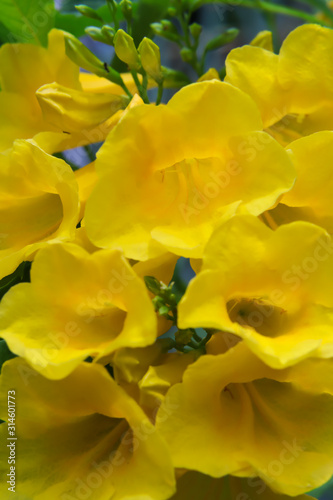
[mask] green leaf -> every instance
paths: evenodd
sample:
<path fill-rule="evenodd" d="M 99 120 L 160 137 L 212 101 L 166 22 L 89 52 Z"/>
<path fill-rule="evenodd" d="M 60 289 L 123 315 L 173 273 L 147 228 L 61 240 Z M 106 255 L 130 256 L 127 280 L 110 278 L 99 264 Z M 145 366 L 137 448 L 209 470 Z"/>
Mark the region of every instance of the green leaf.
<path fill-rule="evenodd" d="M 29 262 L 22 262 L 14 272 L 8 276 L 7 276 L 0 280 L 0 301 L 7 291 L 13 286 L 21 282 L 29 281 L 30 277 L 29 275 L 31 263 Z"/>
<path fill-rule="evenodd" d="M 55 11 L 54 4 L 54 0 L 1 0 L 0 18 L 0 22 L 8 29 L 11 34 L 12 38 L 11 42 L 19 42 L 47 45 L 47 35 L 54 25 Z"/>
<path fill-rule="evenodd" d="M 15 357 L 17 356 L 11 352 L 8 347 L 5 341 L 6 340 L 1 339 L 0 342 L 0 374 L 1 372 L 2 366 L 6 361 Z"/>

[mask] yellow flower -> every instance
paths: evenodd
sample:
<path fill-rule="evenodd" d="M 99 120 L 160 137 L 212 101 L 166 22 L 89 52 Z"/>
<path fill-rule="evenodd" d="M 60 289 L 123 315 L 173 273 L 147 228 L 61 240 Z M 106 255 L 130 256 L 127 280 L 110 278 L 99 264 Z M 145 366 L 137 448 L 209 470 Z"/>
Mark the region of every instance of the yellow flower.
<path fill-rule="evenodd" d="M 272 491 L 261 479 L 252 477 L 250 478 L 242 478 L 231 476 L 226 476 L 220 479 L 213 478 L 209 476 L 193 471 L 186 471 L 177 481 L 177 492 L 170 500 L 236 500 L 291 500 L 290 496 L 282 495 Z M 293 497 L 293 500 L 314 500 L 313 498 L 306 495 Z"/>
<path fill-rule="evenodd" d="M 262 48 L 267 50 L 273 52 L 273 45 L 272 32 L 265 30 L 264 31 L 260 31 L 250 43 L 251 46 L 262 47 Z"/>
<path fill-rule="evenodd" d="M 66 379 L 54 381 L 46 379 L 35 372 L 19 357 L 6 363 L 2 369 L 0 405 L 1 418 L 8 419 L 8 391 L 14 391 L 19 407 L 16 414 L 17 455 L 16 460 L 17 495 L 21 498 L 32 500 L 71 500 L 88 497 L 92 500 L 142 500 L 168 500 L 175 490 L 174 472 L 166 445 L 142 410 L 115 382 L 103 367 L 82 362 Z M 2 446 L 0 452 L 2 477 L 7 478 L 9 467 L 7 463 L 9 448 Z M 1 498 L 9 499 L 12 493 L 7 490 L 8 484 L 3 480 L 0 487 Z M 7 425 L 1 425 L 0 431 L 4 440 L 8 434 Z M 33 461 L 30 455 L 33 448 Z"/>
<path fill-rule="evenodd" d="M 273 205 L 282 193 L 290 189 L 294 182 L 294 170 L 286 152 L 266 134 L 260 131 L 262 126 L 258 112 L 253 102 L 242 92 L 228 84 L 213 80 L 193 84 L 182 89 L 164 106 L 142 105 L 128 111 L 118 125 L 109 135 L 97 156 L 96 167 L 99 180 L 87 204 L 85 221 L 88 236 L 95 245 L 101 247 L 120 246 L 128 258 L 144 260 L 168 251 L 187 257 L 201 257 L 204 246 L 217 225 L 239 211 L 258 215 Z"/>
<path fill-rule="evenodd" d="M 39 148 L 24 140 L 19 140 L 14 143 L 14 148 L 5 153 L 1 153 L 0 180 L 0 278 L 12 273 L 23 260 L 32 260 L 36 251 L 54 241 L 73 240 L 79 215 L 79 206 L 78 189 L 74 174 L 69 166 L 63 161 L 47 154 Z"/>
<path fill-rule="evenodd" d="M 242 338 L 249 348 L 267 364 L 277 369 L 292 365 L 309 356 L 325 358 L 333 357 L 333 292 L 332 287 L 333 261 L 333 239 L 321 228 L 307 222 L 296 222 L 281 226 L 274 232 L 252 216 L 238 216 L 227 222 L 214 233 L 206 248 L 201 271 L 190 284 L 179 306 L 179 319 L 178 324 L 179 328 L 206 327 L 228 332 Z"/>
<path fill-rule="evenodd" d="M 105 78 L 97 76 L 93 74 L 84 72 L 80 72 L 79 78 L 83 91 L 93 94 L 97 93 L 101 93 L 105 94 L 107 93 L 120 96 L 124 94 L 124 90 L 119 86 L 111 82 Z M 132 94 L 134 94 L 137 92 L 137 88 L 132 76 L 131 73 L 123 73 L 121 75 L 124 82 L 127 87 Z M 141 75 L 138 75 L 139 80 L 142 81 Z"/>
<path fill-rule="evenodd" d="M 106 94 L 98 93 L 86 93 L 81 90 L 70 89 L 56 83 L 53 83 L 42 86 L 37 90 L 36 95 L 45 120 L 57 129 L 59 133 L 65 131 L 70 134 L 84 130 L 88 131 L 104 122 L 118 111 L 126 108 L 129 102 L 129 98 L 121 95 Z"/>
<path fill-rule="evenodd" d="M 254 99 L 260 110 L 265 129 L 283 145 L 287 145 L 292 141 L 306 135 L 322 130 L 333 130 L 333 92 L 331 82 L 333 76 L 332 71 L 331 56 L 333 45 L 333 30 L 316 25 L 302 25 L 289 34 L 282 45 L 279 56 L 264 48 L 252 46 L 245 46 L 232 50 L 226 60 L 227 81 L 246 92 Z"/>
<path fill-rule="evenodd" d="M 3 298 L 0 311 L 0 331 L 12 352 L 25 358 L 30 365 L 45 376 L 54 379 L 59 379 L 65 377 L 88 356 L 92 356 L 97 360 L 122 347 L 138 347 L 153 344 L 157 335 L 156 314 L 143 281 L 138 277 L 119 250 L 104 250 L 90 254 L 78 246 L 72 244 L 50 245 L 38 253 L 33 264 L 31 272 L 31 283 L 24 283 L 12 288 Z"/>
<path fill-rule="evenodd" d="M 172 340 L 169 338 L 158 339 L 153 345 L 143 348 L 134 349 L 130 348 L 120 349 L 114 353 L 111 363 L 114 373 L 115 380 L 134 398 L 153 422 L 155 420 L 157 411 L 161 403 L 167 396 L 169 388 L 175 384 L 181 382 L 183 374 L 188 365 L 197 360 L 198 354 L 194 351 L 185 354 L 177 352 L 168 352 L 172 346 Z M 175 407 L 166 403 L 165 418 L 168 418 L 169 414 L 175 410 Z"/>
<path fill-rule="evenodd" d="M 177 408 L 168 418 L 159 420 L 159 415 L 163 415 L 164 401 L 157 415 L 157 428 L 168 444 L 175 467 L 191 469 L 217 478 L 230 474 L 241 477 L 259 477 L 276 492 L 294 496 L 302 494 L 326 482 L 332 474 L 333 430 L 333 360 L 307 360 L 295 367 L 284 370 L 273 370 L 264 364 L 242 343 L 224 354 L 202 356 L 185 371 L 183 382 L 172 387 L 168 393 L 168 400 Z M 309 386 L 304 373 L 313 374 L 317 383 Z"/>
<path fill-rule="evenodd" d="M 0 138 L 0 152 L 11 147 L 15 139 L 33 139 L 41 148 L 50 153 L 104 140 L 114 125 L 113 112 L 126 107 L 127 101 L 120 95 L 124 93 L 116 84 L 110 84 L 104 94 L 99 92 L 96 75 L 84 77 L 80 76 L 78 67 L 66 56 L 63 32 L 53 29 L 49 34 L 48 48 L 29 44 L 4 44 L 0 50 L 0 115 L 1 119 Z"/>
<path fill-rule="evenodd" d="M 283 223 L 290 222 L 294 220 L 307 220 L 319 225 L 324 228 L 331 234 L 333 234 L 333 207 L 332 203 L 333 191 L 333 178 L 332 174 L 333 152 L 333 131 L 323 131 L 300 139 L 290 144 L 288 149 L 297 173 L 297 178 L 294 187 L 289 193 L 285 193 L 282 198 L 280 203 L 273 209 L 267 213 L 263 214 L 263 218 L 272 229 Z"/>
<path fill-rule="evenodd" d="M 83 218 L 86 202 L 90 195 L 97 181 L 97 176 L 95 168 L 95 162 L 91 162 L 85 166 L 76 170 L 75 170 L 74 174 L 78 185 L 78 189 L 80 202 L 80 220 Z"/>

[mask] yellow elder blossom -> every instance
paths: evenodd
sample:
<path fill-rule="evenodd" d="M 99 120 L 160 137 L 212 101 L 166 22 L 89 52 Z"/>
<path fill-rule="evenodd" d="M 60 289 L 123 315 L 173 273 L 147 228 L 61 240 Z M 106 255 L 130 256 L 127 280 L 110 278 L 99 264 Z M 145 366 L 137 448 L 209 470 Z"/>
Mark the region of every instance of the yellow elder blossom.
<path fill-rule="evenodd" d="M 0 153 L 0 279 L 13 272 L 23 260 L 32 260 L 36 251 L 54 241 L 59 242 L 74 239 L 76 226 L 79 215 L 79 204 L 78 189 L 74 174 L 69 166 L 63 161 L 47 154 L 29 142 L 23 140 L 19 140 L 14 143 L 13 148 L 7 152 Z"/>
<path fill-rule="evenodd" d="M 166 445 L 142 410 L 115 382 L 104 368 L 98 365 L 83 363 L 65 379 L 55 381 L 46 379 L 32 370 L 22 359 L 17 358 L 7 362 L 2 369 L 0 399 L 0 418 L 7 418 L 7 390 L 15 390 L 21 407 L 17 413 L 17 435 L 19 446 L 16 467 L 18 474 L 17 495 L 27 500 L 71 500 L 88 497 L 93 500 L 168 500 L 175 490 L 173 469 Z M 9 448 L 2 446 L 0 452 L 0 466 L 2 477 L 7 477 L 8 470 L 7 457 Z M 7 490 L 6 480 L 2 480 L 0 488 L 1 500 L 11 500 L 13 493 Z M 0 431 L 4 440 L 6 436 L 7 425 L 0 425 Z"/>
<path fill-rule="evenodd" d="M 22 283 L 12 288 L 3 298 L 0 311 L 0 331 L 12 352 L 25 358 L 30 365 L 45 376 L 54 379 L 65 377 L 89 355 L 99 359 L 122 347 L 137 347 L 153 344 L 157 335 L 157 325 L 155 312 L 144 283 L 136 274 L 118 250 L 103 250 L 90 255 L 84 249 L 72 244 L 50 245 L 38 252 L 31 270 L 31 283 Z"/>
<path fill-rule="evenodd" d="M 114 84 L 104 85 L 102 94 L 99 81 L 105 79 L 90 75 L 86 77 L 80 76 L 79 69 L 65 54 L 64 32 L 54 29 L 49 34 L 48 48 L 29 44 L 4 44 L 0 50 L 0 116 L 1 120 L 0 137 L 0 152 L 10 148 L 15 139 L 34 139 L 39 146 L 50 153 L 104 140 L 116 121 L 111 117 L 117 110 L 125 108 L 128 102 L 122 95 L 124 91 Z"/>
<path fill-rule="evenodd" d="M 253 98 L 260 110 L 265 129 L 283 145 L 287 145 L 292 141 L 309 134 L 322 130 L 333 130 L 333 68 L 331 55 L 333 46 L 333 30 L 316 25 L 311 25 L 305 24 L 292 31 L 285 39 L 278 55 L 264 48 L 253 46 L 245 46 L 234 49 L 229 53 L 226 62 L 226 81 L 241 89 Z"/>
<path fill-rule="evenodd" d="M 333 131 L 323 131 L 300 139 L 293 142 L 288 146 L 288 151 L 295 167 L 297 174 L 297 178 L 294 186 L 290 192 L 284 194 L 279 204 L 269 212 L 264 214 L 263 219 L 273 228 L 283 223 L 290 222 L 294 220 L 307 220 L 323 227 L 331 234 L 333 234 L 333 178 L 332 174 L 333 154 Z"/>
<path fill-rule="evenodd" d="M 183 382 L 172 387 L 168 393 L 169 402 L 178 409 L 164 419 L 164 401 L 156 418 L 158 432 L 164 437 L 169 447 L 175 467 L 190 469 L 218 478 L 230 474 L 241 477 L 260 477 L 273 491 L 292 496 L 300 495 L 326 482 L 332 474 L 333 460 L 332 424 L 333 412 L 333 360 L 307 360 L 294 367 L 283 370 L 275 370 L 262 363 L 242 342 L 224 354 L 202 356 L 185 371 Z M 303 373 L 314 373 L 315 383 L 309 383 Z"/>
<path fill-rule="evenodd" d="M 296 222 L 282 226 L 274 232 L 252 216 L 238 216 L 227 222 L 214 233 L 205 250 L 202 269 L 190 284 L 179 305 L 178 324 L 179 328 L 200 327 L 213 328 L 239 336 L 255 354 L 267 364 L 277 369 L 292 365 L 307 357 L 329 358 L 333 356 L 333 291 L 332 286 L 333 264 L 333 239 L 321 228 L 307 222 Z"/>
<path fill-rule="evenodd" d="M 97 156 L 96 169 L 99 179 L 87 203 L 85 222 L 88 236 L 97 247 L 120 246 L 127 257 L 139 260 L 145 260 L 163 253 L 167 250 L 186 257 L 201 257 L 204 246 L 217 225 L 239 211 L 258 215 L 275 204 L 280 195 L 290 189 L 294 182 L 294 170 L 286 152 L 267 134 L 261 131 L 262 123 L 255 105 L 247 95 L 228 84 L 213 80 L 192 84 L 182 89 L 164 106 L 142 105 L 128 111 L 108 137 Z"/>

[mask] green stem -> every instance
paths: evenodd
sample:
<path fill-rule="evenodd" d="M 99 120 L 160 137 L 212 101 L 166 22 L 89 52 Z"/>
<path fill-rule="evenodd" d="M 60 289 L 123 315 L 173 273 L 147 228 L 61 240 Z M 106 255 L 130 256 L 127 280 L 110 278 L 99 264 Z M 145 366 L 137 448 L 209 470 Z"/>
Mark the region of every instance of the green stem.
<path fill-rule="evenodd" d="M 140 95 L 144 102 L 144 103 L 149 104 L 150 102 L 148 98 L 146 90 L 142 84 L 140 82 L 137 75 L 136 71 L 132 70 L 131 73 L 133 77 L 133 79 L 136 85 Z"/>
<path fill-rule="evenodd" d="M 253 9 L 258 9 L 259 8 L 264 11 L 299 18 L 311 23 L 319 24 L 325 26 L 325 22 L 321 21 L 315 16 L 305 12 L 295 9 L 276 4 L 266 1 L 260 1 L 260 8 L 257 1 L 249 0 L 209 0 L 201 0 L 195 4 L 195 10 L 202 6 L 206 4 L 226 4 Z"/>
<path fill-rule="evenodd" d="M 198 39 L 193 45 L 191 39 L 189 28 L 190 17 L 190 13 L 184 13 L 184 15 L 179 17 L 179 20 L 184 34 L 183 41 L 184 46 L 192 50 L 195 57 L 193 61 L 188 63 L 192 67 L 199 77 L 203 74 L 204 70 L 204 65 L 205 59 L 206 53 L 199 63 L 197 52 L 199 41 Z"/>
<path fill-rule="evenodd" d="M 159 105 L 161 102 L 163 95 L 164 87 L 163 82 L 162 82 L 158 84 L 158 93 L 156 101 L 156 105 Z"/>
<path fill-rule="evenodd" d="M 131 93 L 127 87 L 124 82 L 119 86 L 121 86 L 130 99 L 134 98 L 133 97 L 133 94 Z"/>
<path fill-rule="evenodd" d="M 201 343 L 202 339 L 196 332 L 194 332 L 193 337 L 196 342 Z"/>
<path fill-rule="evenodd" d="M 303 3 L 307 4 L 313 7 L 325 15 L 332 21 L 333 21 L 333 13 L 332 9 L 328 6 L 325 0 L 299 0 Z"/>
<path fill-rule="evenodd" d="M 87 144 L 85 147 L 84 145 L 84 149 L 87 155 L 91 162 L 95 161 L 95 159 L 96 159 L 94 154 L 91 149 Z"/>
<path fill-rule="evenodd" d="M 117 16 L 117 5 L 115 1 L 116 0 L 106 0 L 112 17 L 114 22 L 114 25 L 116 32 L 119 28 L 119 22 Z"/>

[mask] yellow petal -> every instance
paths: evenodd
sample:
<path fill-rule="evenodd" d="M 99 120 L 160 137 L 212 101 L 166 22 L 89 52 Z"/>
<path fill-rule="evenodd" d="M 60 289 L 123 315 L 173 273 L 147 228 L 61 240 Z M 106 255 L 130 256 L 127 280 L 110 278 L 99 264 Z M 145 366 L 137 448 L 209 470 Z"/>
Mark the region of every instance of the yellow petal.
<path fill-rule="evenodd" d="M 292 365 L 308 356 L 330 358 L 333 353 L 332 333 L 333 317 L 333 292 L 330 277 L 333 272 L 333 241 L 322 228 L 306 222 L 296 222 L 284 225 L 273 232 L 262 224 L 259 220 L 249 216 L 238 216 L 227 222 L 214 233 L 206 248 L 201 272 L 193 279 L 179 305 L 178 322 L 180 328 L 208 327 L 239 336 L 257 356 L 272 367 L 279 368 Z"/>
<path fill-rule="evenodd" d="M 297 179 L 294 187 L 291 191 L 283 197 L 282 203 L 294 207 L 309 207 L 318 216 L 333 218 L 332 203 L 333 183 L 330 166 L 333 160 L 333 132 L 320 132 L 293 142 L 289 147 L 293 162 L 297 172 Z"/>
<path fill-rule="evenodd" d="M 43 113 L 45 120 L 61 131 L 76 132 L 94 127 L 105 121 L 118 111 L 126 108 L 128 101 L 126 97 L 109 94 L 90 94 L 83 91 L 67 88 L 56 83 L 41 86 L 36 93 L 37 98 Z"/>
<path fill-rule="evenodd" d="M 294 180 L 293 167 L 285 151 L 265 133 L 257 131 L 261 128 L 261 122 L 253 102 L 244 94 L 231 86 L 215 80 L 189 85 L 176 94 L 166 106 L 156 106 L 143 105 L 129 110 L 110 135 L 97 155 L 96 170 L 100 178 L 87 204 L 85 224 L 88 236 L 96 246 L 106 247 L 119 246 L 124 250 L 126 256 L 138 260 L 146 260 L 162 254 L 163 248 L 182 256 L 200 258 L 205 244 L 216 226 L 234 215 L 237 210 L 258 214 L 274 204 L 281 194 L 292 187 Z M 118 210 L 119 204 L 125 207 L 116 217 L 109 217 Z"/>
<path fill-rule="evenodd" d="M 1 335 L 7 342 L 11 350 L 25 358 L 34 368 L 45 376 L 54 379 L 59 379 L 68 375 L 83 360 L 90 356 L 99 359 L 122 347 L 141 347 L 153 343 L 157 335 L 156 316 L 146 288 L 119 251 L 101 251 L 89 254 L 77 245 L 51 245 L 40 251 L 37 255 L 31 271 L 31 283 L 25 283 L 11 289 L 3 299 L 0 322 Z"/>
<path fill-rule="evenodd" d="M 78 184 L 79 196 L 81 209 L 80 214 L 80 218 L 84 217 L 83 216 L 86 202 L 90 195 L 97 181 L 97 177 L 95 167 L 95 162 L 93 162 L 75 171 L 74 174 Z"/>
<path fill-rule="evenodd" d="M 318 25 L 313 24 L 300 26 L 289 34 L 282 46 L 280 51 L 279 74 L 279 80 L 282 87 L 288 90 L 295 107 L 303 108 L 318 107 L 318 104 L 327 101 L 332 101 L 332 90 L 333 74 L 331 70 L 330 57 L 333 46 L 333 35 L 332 30 Z"/>
<path fill-rule="evenodd" d="M 271 52 L 274 52 L 273 47 L 272 32 L 265 30 L 261 31 L 260 31 L 250 43 L 251 46 L 254 46 L 263 48 Z"/>
<path fill-rule="evenodd" d="M 332 473 L 332 439 L 331 441 L 333 404 L 332 394 L 322 394 L 320 384 L 315 394 L 298 387 L 291 382 L 279 382 L 280 371 L 270 369 L 260 361 L 242 343 L 224 354 L 215 356 L 205 355 L 187 368 L 182 383 L 170 388 L 168 395 L 169 402 L 177 409 L 166 419 L 157 417 L 157 428 L 167 441 L 176 467 L 186 468 L 216 477 L 232 474 L 242 477 L 259 476 L 276 492 L 296 496 L 325 483 Z M 160 411 L 162 415 L 165 403 L 163 402 Z M 330 372 L 333 368 L 331 361 Z"/>
<path fill-rule="evenodd" d="M 48 155 L 40 149 L 27 141 L 15 141 L 14 148 L 7 153 L 1 153 L 0 181 L 0 220 L 1 224 L 0 259 L 0 278 L 9 274 L 24 260 L 32 260 L 34 254 L 37 250 L 53 241 L 70 240 L 74 238 L 75 230 L 79 215 L 78 187 L 72 170 L 64 161 Z"/>
<path fill-rule="evenodd" d="M 114 381 L 103 367 L 84 363 L 65 379 L 60 381 L 50 381 L 33 371 L 22 359 L 17 358 L 4 365 L 1 377 L 1 393 L 0 406 L 2 418 L 7 418 L 7 390 L 14 390 L 20 407 L 16 417 L 17 423 L 17 493 L 31 500 L 61 499 L 70 500 L 87 496 L 94 500 L 109 500 L 111 495 L 113 500 L 142 500 L 167 500 L 174 492 L 174 476 L 168 451 L 165 444 L 141 409 Z M 1 448 L 1 472 L 5 475 L 8 470 L 6 446 Z M 6 481 L 2 481 L 0 488 L 2 498 L 9 498 Z M 32 444 L 34 451 L 34 461 L 30 459 Z M 8 431 L 5 424 L 1 426 L 1 432 Z"/>
<path fill-rule="evenodd" d="M 311 133 L 333 129 L 332 114 L 332 78 L 330 60 L 333 41 L 332 30 L 316 25 L 302 25 L 291 32 L 283 42 L 279 56 L 263 48 L 252 46 L 246 46 L 232 50 L 226 60 L 226 80 L 249 94 L 259 107 L 265 128 L 282 145 L 286 146 L 291 142 Z"/>
<path fill-rule="evenodd" d="M 275 54 L 260 47 L 252 46 L 245 46 L 231 50 L 226 60 L 226 71 L 227 75 L 225 81 L 234 85 L 250 95 L 257 105 L 260 111 L 263 121 L 265 127 L 270 126 L 290 112 L 289 100 L 287 100 L 285 91 L 279 86 L 278 77 L 278 69 L 279 57 Z"/>

